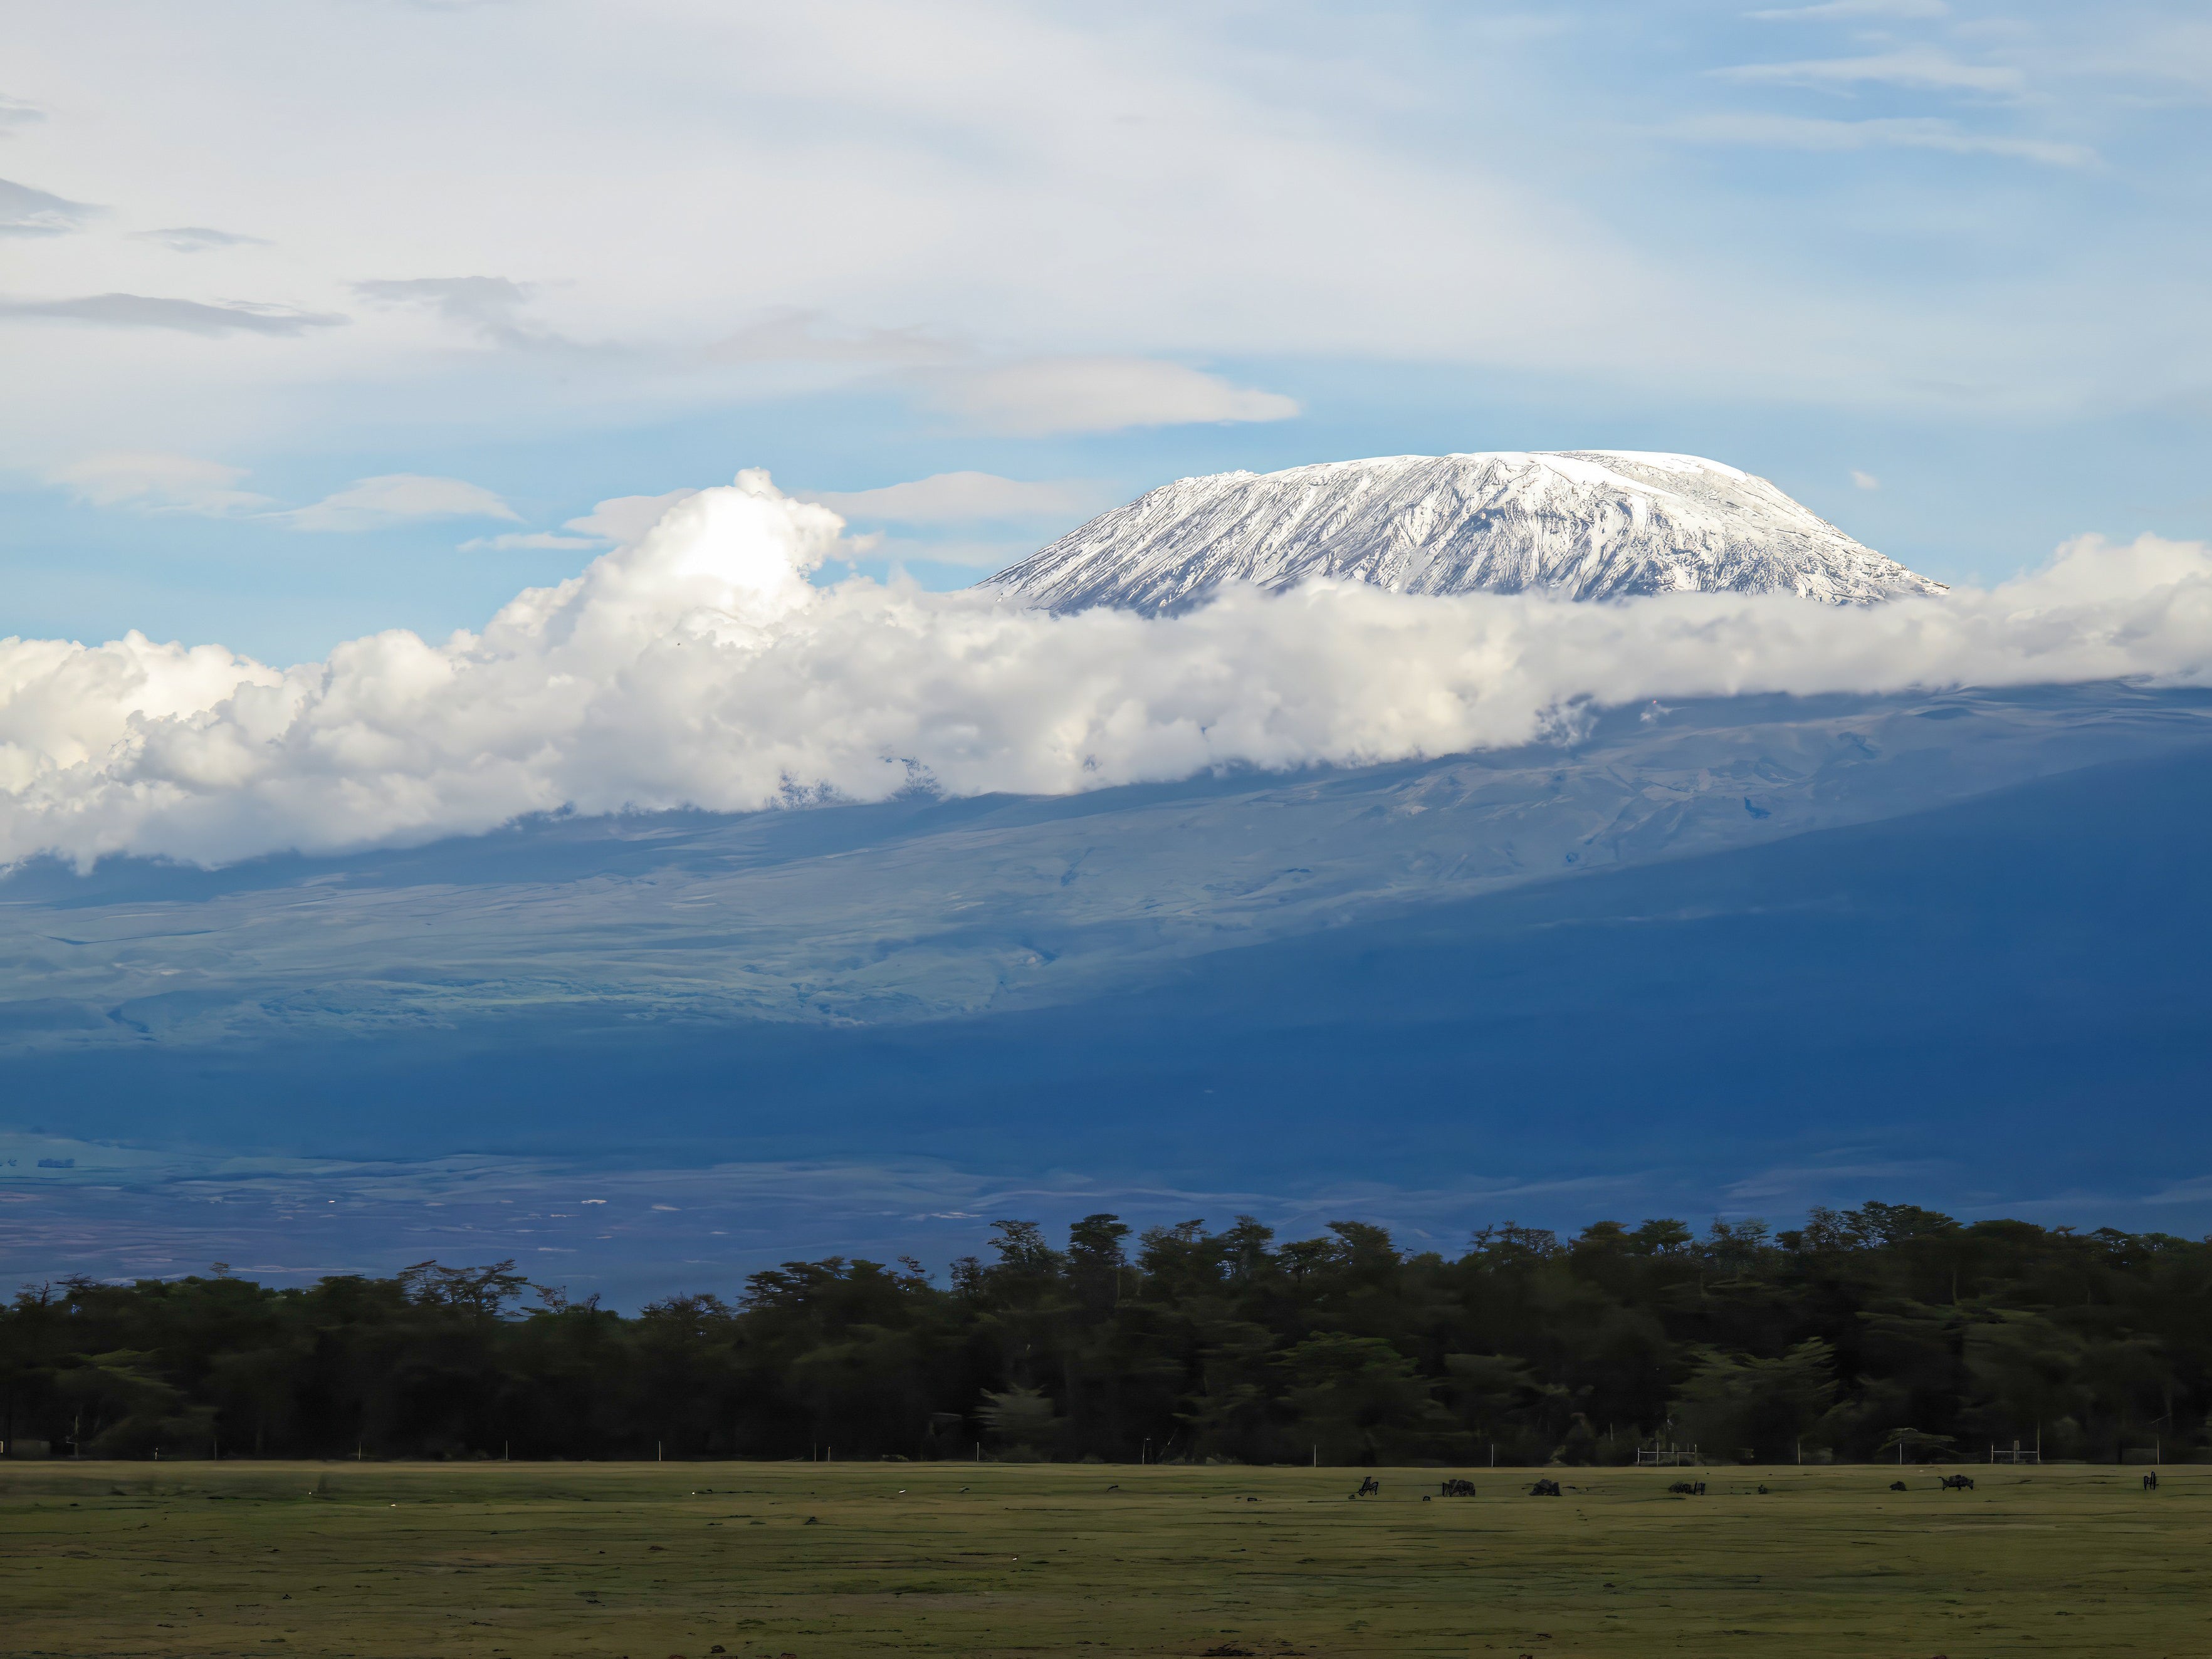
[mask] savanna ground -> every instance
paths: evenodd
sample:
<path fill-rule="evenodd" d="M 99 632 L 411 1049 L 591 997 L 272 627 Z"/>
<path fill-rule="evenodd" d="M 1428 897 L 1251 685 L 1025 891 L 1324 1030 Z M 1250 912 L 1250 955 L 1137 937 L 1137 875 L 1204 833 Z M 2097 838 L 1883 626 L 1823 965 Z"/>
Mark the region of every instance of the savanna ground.
<path fill-rule="evenodd" d="M 1528 1472 L 1473 1469 L 1479 1496 L 1421 1502 L 1448 1471 L 1380 1470 L 1381 1496 L 1347 1501 L 1361 1470 L 967 1464 L 526 1464 L 100 1463 L 0 1463 L 0 1655 L 604 1656 L 823 1659 L 910 1650 L 960 1655 L 1700 1655 L 1881 1656 L 2203 1655 L 2212 1651 L 2212 1468 L 2168 1468 L 2154 1494 L 2134 1468 L 1972 1468 L 1976 1492 L 1938 1492 L 1934 1470 L 1872 1467 L 1702 1471 L 1565 1470 L 1563 1498 L 1530 1498 Z M 1705 1498 L 1668 1497 L 1666 1486 L 1686 1474 L 1708 1483 Z"/>

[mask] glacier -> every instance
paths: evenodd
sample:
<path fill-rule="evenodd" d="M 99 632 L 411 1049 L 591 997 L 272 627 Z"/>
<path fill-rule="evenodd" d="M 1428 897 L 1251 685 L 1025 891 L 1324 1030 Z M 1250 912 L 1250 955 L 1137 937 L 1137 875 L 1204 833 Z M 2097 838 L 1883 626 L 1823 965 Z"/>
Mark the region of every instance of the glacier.
<path fill-rule="evenodd" d="M 1152 615 L 1186 609 L 1230 581 L 1279 592 L 1319 578 L 1364 583 L 1400 592 L 1430 595 L 1486 591 L 1593 601 L 1681 592 L 1776 592 L 1839 605 L 1945 592 L 1946 587 L 1859 544 L 1764 479 L 1703 457 L 1637 452 L 1571 451 L 1404 456 L 1317 464 L 1265 474 L 1240 471 L 1176 480 L 1102 515 L 990 578 L 982 586 L 1063 612 L 1108 605 Z"/>

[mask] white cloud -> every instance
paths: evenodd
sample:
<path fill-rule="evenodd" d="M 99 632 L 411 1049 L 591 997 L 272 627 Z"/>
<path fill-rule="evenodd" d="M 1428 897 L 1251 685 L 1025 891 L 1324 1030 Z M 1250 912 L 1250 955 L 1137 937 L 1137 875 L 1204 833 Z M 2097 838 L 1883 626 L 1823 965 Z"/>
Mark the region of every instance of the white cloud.
<path fill-rule="evenodd" d="M 542 532 L 509 532 L 487 538 L 474 538 L 459 544 L 457 550 L 464 552 L 490 550 L 599 550 L 605 543 L 598 538 Z"/>
<path fill-rule="evenodd" d="M 1185 776 L 1213 767 L 1360 763 L 1522 744 L 1557 728 L 1563 707 L 1676 697 L 2033 684 L 2140 677 L 2212 685 L 2212 547 L 2144 538 L 2126 547 L 2075 542 L 2041 570 L 1996 588 L 1856 609 L 1772 596 L 1674 595 L 1603 605 L 1501 595 L 1420 598 L 1326 583 L 1276 597 L 1243 589 L 1173 619 L 1100 611 L 1059 617 L 972 591 L 946 595 L 855 580 L 823 590 L 806 573 L 840 550 L 838 518 L 745 473 L 737 485 L 683 496 L 647 533 L 558 586 L 522 592 L 482 630 L 434 644 L 401 629 L 348 641 L 324 661 L 282 672 L 216 648 L 155 644 L 138 633 L 98 647 L 35 639 L 0 641 L 0 860 L 51 849 L 84 861 L 118 850 L 217 863 L 285 848 L 330 851 L 483 830 L 532 811 L 767 807 L 830 798 L 872 800 L 923 782 L 955 796 L 995 791 L 1051 793 Z"/>
<path fill-rule="evenodd" d="M 519 522 L 520 516 L 495 493 L 459 479 L 410 474 L 393 474 L 362 478 L 319 501 L 278 515 L 299 531 L 349 532 L 374 530 L 404 523 L 459 518 L 487 518 Z"/>
<path fill-rule="evenodd" d="M 123 0 L 125 24 L 98 6 L 15 9 L 9 92 L 56 107 L 0 148 L 11 179 L 129 209 L 132 225 L 266 236 L 182 264 L 222 273 L 222 292 L 180 289 L 164 234 L 21 238 L 7 291 L 76 321 L 304 336 L 294 354 L 169 352 L 53 327 L 9 356 L 0 449 L 61 455 L 109 446 L 127 409 L 133 446 L 191 450 L 216 423 L 227 449 L 374 447 L 410 418 L 508 428 L 514 441 L 587 454 L 592 438 L 851 378 L 1082 355 L 1219 365 L 1326 360 L 1347 404 L 1370 412 L 1408 364 L 1540 374 L 1551 386 L 1838 404 L 2085 410 L 2189 392 L 2205 379 L 2199 343 L 2160 343 L 2201 233 L 2160 209 L 2187 157 L 2120 106 L 2140 94 L 2093 77 L 2207 63 L 2153 40 L 2136 15 L 2042 18 L 2033 38 L 1943 35 L 1952 57 L 1812 44 L 1771 21 L 1681 30 L 1665 8 L 1623 10 L 1615 52 L 1567 52 L 1576 8 L 1405 8 L 1387 27 L 1345 29 L 1304 6 L 1257 34 L 1221 6 L 1066 7 L 979 0 L 772 7 L 657 3 L 618 29 L 579 0 L 475 9 L 465 28 L 398 4 L 185 9 Z M 1856 203 L 1881 227 L 1915 210 L 1826 177 L 1778 191 L 1633 147 L 1630 132 L 1731 94 L 1698 67 L 1766 57 L 1833 60 L 1746 74 L 2033 83 L 2055 137 L 2098 145 L 2140 190 L 1972 201 L 1986 246 L 2043 246 L 2048 258 L 1983 261 L 1917 234 L 1866 266 Z M 612 343 L 556 374 L 525 353 L 455 353 L 456 288 L 355 297 L 356 283 L 526 284 L 519 312 L 495 286 L 459 326 Z M 239 295 L 286 300 L 299 314 L 242 313 Z M 1755 210 L 1770 235 L 1729 236 Z M 1851 7 L 1770 5 L 1837 19 Z"/>
<path fill-rule="evenodd" d="M 1040 538 L 907 538 L 877 532 L 849 538 L 851 551 L 848 557 L 864 556 L 872 560 L 888 562 L 896 566 L 938 565 L 982 572 L 998 571 L 1036 550 Z"/>
<path fill-rule="evenodd" d="M 0 95 L 0 139 L 9 136 L 13 129 L 33 125 L 44 120 L 44 112 L 38 106 Z"/>
<path fill-rule="evenodd" d="M 201 226 L 179 226 L 132 233 L 132 239 L 156 243 L 173 252 L 188 253 L 225 248 L 271 246 L 267 240 Z"/>
<path fill-rule="evenodd" d="M 2026 89 L 2024 72 L 2012 65 L 1967 63 L 1934 48 L 1914 47 L 1868 56 L 1731 66 L 1711 71 L 1716 76 L 1744 82 L 1838 87 L 1881 85 L 1928 91 L 2016 94 Z"/>
<path fill-rule="evenodd" d="M 736 362 L 802 362 L 890 367 L 933 366 L 973 355 L 973 348 L 921 329 L 836 328 L 817 312 L 780 307 L 708 348 L 706 354 L 712 360 Z"/>
<path fill-rule="evenodd" d="M 636 543 L 674 507 L 698 492 L 690 489 L 681 489 L 656 495 L 634 495 L 613 498 L 599 503 L 591 513 L 566 521 L 563 527 L 600 541 L 627 546 Z"/>
<path fill-rule="evenodd" d="M 356 295 L 381 305 L 422 307 L 498 343 L 528 343 L 540 342 L 544 337 L 524 327 L 519 320 L 519 312 L 530 297 L 530 288 L 502 276 L 475 276 L 370 280 L 352 284 Z"/>
<path fill-rule="evenodd" d="M 97 206 L 78 202 L 6 179 L 0 179 L 0 235 L 35 236 L 60 234 L 82 228 L 86 221 L 105 211 Z"/>
<path fill-rule="evenodd" d="M 1765 114 L 1713 114 L 1686 120 L 1670 130 L 1676 136 L 1694 141 L 1844 153 L 1877 148 L 1929 149 L 1964 155 L 1985 155 L 2067 167 L 2089 167 L 2098 160 L 2094 149 L 2075 143 L 1965 131 L 1955 122 L 1938 118 L 1885 118 L 1857 121 Z"/>
<path fill-rule="evenodd" d="M 2084 67 L 2098 73 L 2179 85 L 2201 94 L 2212 90 L 2212 19 L 2198 16 L 2156 19 L 2130 33 L 2101 33 Z"/>
<path fill-rule="evenodd" d="M 87 504 L 103 507 L 123 506 L 150 513 L 168 512 L 224 517 L 268 505 L 268 497 L 235 488 L 246 469 L 182 455 L 143 452 L 105 453 L 90 456 L 56 469 L 51 477 Z"/>
<path fill-rule="evenodd" d="M 1218 377 L 1178 363 L 1133 357 L 1091 356 L 1043 358 L 992 367 L 945 371 L 925 381 L 925 401 L 982 431 L 1025 436 L 1117 431 L 1132 428 L 1209 422 L 1273 422 L 1293 417 L 1301 411 L 1297 401 L 1282 394 L 1237 387 Z"/>
<path fill-rule="evenodd" d="M 118 292 L 58 300 L 0 301 L 0 316 L 66 320 L 113 326 L 162 329 L 207 336 L 243 333 L 289 337 L 343 325 L 349 319 L 340 314 L 309 312 L 286 306 L 243 301 L 206 302 Z"/>
<path fill-rule="evenodd" d="M 1944 0 L 1821 0 L 1817 3 L 1795 7 L 1753 10 L 1745 15 L 1758 21 L 1850 21 L 1873 19 L 1921 20 L 1948 16 L 1949 9 Z"/>
<path fill-rule="evenodd" d="M 1850 474 L 1852 483 L 1858 489 L 1869 492 L 1880 490 L 1881 485 L 1879 478 L 1875 475 L 1861 470 L 1853 469 Z"/>
<path fill-rule="evenodd" d="M 933 475 L 925 478 L 859 491 L 793 491 L 795 496 L 826 506 L 849 520 L 912 525 L 974 523 L 1062 518 L 1073 514 L 1093 512 L 1102 504 L 1098 485 L 1079 480 L 1019 481 L 979 471 L 967 471 Z"/>

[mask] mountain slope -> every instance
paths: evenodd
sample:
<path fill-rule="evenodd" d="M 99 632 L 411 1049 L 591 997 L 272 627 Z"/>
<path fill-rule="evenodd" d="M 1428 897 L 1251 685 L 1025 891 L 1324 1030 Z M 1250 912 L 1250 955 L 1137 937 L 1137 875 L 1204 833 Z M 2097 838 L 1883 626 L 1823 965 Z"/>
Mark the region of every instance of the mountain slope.
<path fill-rule="evenodd" d="M 1186 607 L 1225 580 L 1281 591 L 1318 578 L 1359 581 L 1413 594 L 1536 592 L 1572 599 L 1603 599 L 1680 591 L 1779 592 L 1829 603 L 1860 603 L 1946 590 L 1850 538 L 1761 478 L 1696 457 L 1620 451 L 1407 456 L 1323 464 L 1262 475 L 1242 471 L 1177 481 L 1104 514 L 988 580 L 988 585 L 1058 611 L 1109 605 L 1152 613 Z"/>
<path fill-rule="evenodd" d="M 336 1042 L 326 1030 L 178 1049 L 158 1037 L 7 1054 L 0 1112 L 0 1256 L 21 1279 L 170 1276 L 216 1259 L 295 1275 L 510 1255 L 582 1295 L 722 1287 L 793 1255 L 949 1259 L 994 1215 L 1064 1222 L 1107 1210 L 1139 1226 L 1249 1212 L 1297 1237 L 1346 1216 L 1388 1224 L 1419 1249 L 1495 1221 L 1580 1226 L 1600 1216 L 1789 1214 L 1881 1194 L 1949 1210 L 2200 1234 L 2211 1229 L 2212 955 L 2212 866 L 2200 855 L 2212 779 L 2203 743 L 2181 740 L 2124 765 L 2076 769 L 1932 811 L 1360 915 L 1291 937 L 1255 937 L 1072 1001 L 885 1024 L 639 1015 L 623 1005 L 512 1006 L 483 1019 L 386 1018 Z M 52 932 L 84 939 L 88 915 L 52 914 Z"/>
<path fill-rule="evenodd" d="M 1325 933 L 1357 919 L 1914 813 L 2081 767 L 2212 745 L 2212 692 L 2094 685 L 1875 697 L 1746 698 L 1604 711 L 1559 743 L 1370 768 L 1226 774 L 1062 797 L 927 798 L 730 816 L 696 813 L 540 819 L 412 849 L 321 858 L 277 857 L 207 872 L 118 858 L 83 876 L 60 861 L 21 866 L 0 878 L 0 1077 L 36 1049 L 319 1041 L 465 1025 L 519 1014 L 591 1019 L 900 1024 L 1085 1000 L 1226 949 Z"/>

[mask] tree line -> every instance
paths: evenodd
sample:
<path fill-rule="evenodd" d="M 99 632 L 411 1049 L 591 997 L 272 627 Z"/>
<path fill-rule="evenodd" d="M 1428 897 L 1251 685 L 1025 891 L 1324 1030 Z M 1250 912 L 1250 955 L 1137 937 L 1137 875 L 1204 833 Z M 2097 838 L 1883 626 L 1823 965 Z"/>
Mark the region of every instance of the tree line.
<path fill-rule="evenodd" d="M 1971 1457 L 2018 1443 L 2052 1457 L 2112 1460 L 2154 1444 L 2171 1460 L 2206 1444 L 2212 1394 L 2212 1240 L 1954 1218 L 1918 1207 L 1872 1202 L 1776 1233 L 1763 1223 L 1597 1222 L 1570 1238 L 1513 1224 L 1480 1230 L 1459 1255 L 1402 1249 L 1382 1227 L 1347 1221 L 1288 1242 L 1249 1217 L 1217 1231 L 1195 1220 L 1139 1235 L 1109 1213 L 1085 1218 L 1056 1249 L 1034 1222 L 994 1222 L 988 1256 L 962 1258 L 940 1285 L 916 1262 L 829 1258 L 751 1273 L 733 1301 L 707 1293 L 665 1297 L 629 1316 L 531 1283 L 507 1261 L 476 1268 L 423 1262 L 387 1279 L 343 1274 L 301 1288 L 267 1287 L 227 1273 L 114 1285 L 77 1278 L 24 1289 L 0 1315 L 0 1436 L 15 1450 L 92 1456 L 965 1458 L 1464 1464 L 1626 1463 L 1640 1448 L 1696 1446 L 1705 1461 Z"/>

